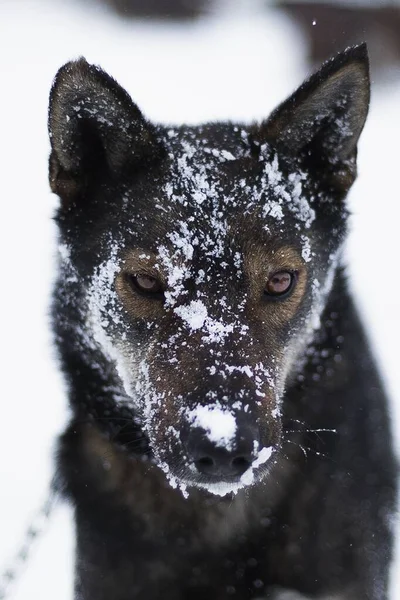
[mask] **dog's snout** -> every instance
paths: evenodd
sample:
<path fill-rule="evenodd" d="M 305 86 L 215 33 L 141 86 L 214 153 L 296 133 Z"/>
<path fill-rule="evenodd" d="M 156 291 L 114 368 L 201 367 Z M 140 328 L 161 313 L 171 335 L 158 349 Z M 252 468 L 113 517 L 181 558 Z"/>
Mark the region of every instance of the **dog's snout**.
<path fill-rule="evenodd" d="M 222 443 L 217 440 L 210 439 L 209 433 L 205 430 L 199 427 L 192 428 L 188 434 L 185 444 L 188 457 L 198 474 L 210 477 L 214 479 L 225 480 L 237 479 L 247 471 L 252 464 L 259 441 L 259 436 L 258 427 L 247 424 L 245 425 L 237 425 L 235 436 L 226 443 Z"/>

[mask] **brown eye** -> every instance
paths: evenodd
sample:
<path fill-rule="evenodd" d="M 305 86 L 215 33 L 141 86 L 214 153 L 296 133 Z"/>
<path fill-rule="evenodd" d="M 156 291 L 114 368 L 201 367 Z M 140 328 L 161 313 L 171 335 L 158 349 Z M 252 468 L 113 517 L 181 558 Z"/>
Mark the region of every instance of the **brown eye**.
<path fill-rule="evenodd" d="M 148 295 L 162 295 L 163 289 L 161 281 L 155 277 L 150 276 L 146 275 L 130 275 L 130 281 L 132 286 L 135 290 Z"/>
<path fill-rule="evenodd" d="M 267 296 L 274 297 L 280 297 L 284 296 L 290 292 L 292 288 L 295 281 L 295 274 L 287 271 L 280 271 L 275 273 L 269 278 L 265 287 L 264 292 Z"/>

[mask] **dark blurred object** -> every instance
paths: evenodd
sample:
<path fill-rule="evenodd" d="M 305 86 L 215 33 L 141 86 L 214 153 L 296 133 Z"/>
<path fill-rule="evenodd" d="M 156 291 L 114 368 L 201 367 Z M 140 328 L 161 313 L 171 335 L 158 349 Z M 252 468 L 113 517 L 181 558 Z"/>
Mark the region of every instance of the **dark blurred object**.
<path fill-rule="evenodd" d="M 207 7 L 215 3 L 211 0 L 103 0 L 109 5 L 113 7 L 121 16 L 134 17 L 140 17 L 178 19 L 188 19 L 197 17 L 207 12 Z"/>
<path fill-rule="evenodd" d="M 400 5 L 395 2 L 391 4 L 375 1 L 371 1 L 364 4 L 307 2 L 299 2 L 295 0 L 279 2 L 279 6 L 299 23 L 305 31 L 310 45 L 309 50 L 309 58 L 314 63 L 319 63 L 348 46 L 364 41 L 368 43 L 369 52 L 373 69 L 391 65 L 400 62 Z"/>

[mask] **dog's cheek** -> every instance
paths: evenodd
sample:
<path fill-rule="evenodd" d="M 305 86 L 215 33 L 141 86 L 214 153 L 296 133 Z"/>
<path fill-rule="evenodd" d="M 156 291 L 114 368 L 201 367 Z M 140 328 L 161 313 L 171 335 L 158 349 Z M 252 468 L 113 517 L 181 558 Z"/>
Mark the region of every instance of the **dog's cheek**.
<path fill-rule="evenodd" d="M 175 411 L 168 410 L 168 403 L 159 406 L 159 410 L 155 411 L 150 422 L 148 422 L 148 433 L 153 450 L 159 461 L 169 464 L 176 464 L 188 458 L 185 455 L 183 446 L 181 440 L 181 426 L 179 422 L 171 417 Z"/>
<path fill-rule="evenodd" d="M 256 412 L 257 416 L 256 421 L 260 431 L 260 446 L 270 447 L 271 446 L 276 447 L 280 445 L 282 432 L 281 413 L 281 408 L 280 401 L 275 397 L 270 400 L 266 397 L 257 403 Z"/>

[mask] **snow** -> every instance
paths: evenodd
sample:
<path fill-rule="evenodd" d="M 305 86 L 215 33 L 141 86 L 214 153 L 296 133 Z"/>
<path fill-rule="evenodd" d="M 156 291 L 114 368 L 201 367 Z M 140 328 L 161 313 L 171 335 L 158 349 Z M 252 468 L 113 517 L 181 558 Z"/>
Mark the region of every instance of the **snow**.
<path fill-rule="evenodd" d="M 199 405 L 194 409 L 188 412 L 188 422 L 194 426 L 202 428 L 205 432 L 209 440 L 217 446 L 222 447 L 229 451 L 233 449 L 234 440 L 237 427 L 235 418 L 229 409 L 216 405 L 203 406 Z"/>
<path fill-rule="evenodd" d="M 0 5 L 0 68 L 4 88 L 0 101 L 2 193 L 0 232 L 2 342 L 3 396 L 0 426 L 1 519 L 0 565 L 7 564 L 19 547 L 30 520 L 44 500 L 51 475 L 55 436 L 62 430 L 68 416 L 63 383 L 57 369 L 47 324 L 48 301 L 57 250 L 51 215 L 57 200 L 50 194 L 47 179 L 47 103 L 51 82 L 60 65 L 83 54 L 89 61 L 100 64 L 126 88 L 149 118 L 174 123 L 224 119 L 241 120 L 262 119 L 301 82 L 307 73 L 305 47 L 286 17 L 270 9 L 264 13 L 250 12 L 244 4 L 237 13 L 232 0 L 225 14 L 182 26 L 176 24 L 124 22 L 91 3 L 56 0 L 3 0 Z M 400 430 L 398 348 L 400 333 L 399 295 L 400 281 L 396 269 L 399 246 L 398 226 L 400 214 L 397 177 L 400 88 L 398 73 L 393 73 L 392 80 L 375 84 L 371 112 L 361 141 L 359 155 L 359 178 L 349 199 L 353 213 L 352 232 L 347 251 L 351 281 L 370 332 L 392 401 L 392 408 L 398 448 Z M 16 600 L 30 598 L 71 600 L 74 535 L 70 508 L 63 506 L 57 508 L 47 534 L 38 540 L 29 564 L 12 597 Z M 298 193 L 298 210 L 307 225 L 314 214 L 301 200 L 301 176 L 294 174 L 293 187 Z M 195 200 L 201 205 L 204 195 L 211 193 L 204 178 L 198 180 Z M 394 569 L 392 600 L 398 597 L 400 574 Z M 268 164 L 265 176 L 279 178 L 279 168 Z M 269 206 L 271 216 L 280 221 L 279 203 Z M 260 449 L 257 460 L 271 460 L 267 449 Z M 213 158 L 223 161 L 234 159 L 227 151 Z M 170 273 L 178 281 L 184 280 L 185 272 Z M 187 171 L 189 163 L 183 159 L 177 167 Z M 69 248 L 60 248 L 64 260 L 68 260 Z M 180 251 L 187 255 L 191 248 L 184 244 Z M 306 261 L 308 246 L 305 238 L 303 256 Z M 235 259 L 240 270 L 241 256 Z M 186 156 L 194 150 L 186 146 Z M 252 473 L 242 475 L 250 480 Z"/>
<path fill-rule="evenodd" d="M 186 324 L 190 330 L 194 331 L 202 328 L 207 318 L 207 308 L 201 300 L 195 300 L 190 302 L 190 304 L 186 306 L 185 305 L 176 307 L 174 311 Z"/>
<path fill-rule="evenodd" d="M 258 453 L 256 458 L 251 465 L 241 477 L 240 480 L 241 484 L 246 485 L 251 485 L 254 480 L 254 470 L 267 462 L 270 458 L 273 452 L 273 447 L 263 447 Z"/>

